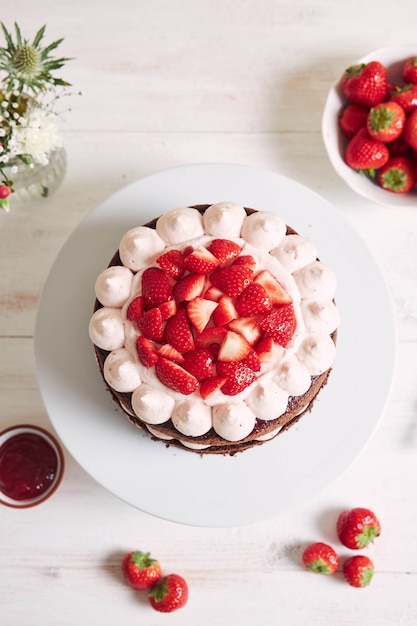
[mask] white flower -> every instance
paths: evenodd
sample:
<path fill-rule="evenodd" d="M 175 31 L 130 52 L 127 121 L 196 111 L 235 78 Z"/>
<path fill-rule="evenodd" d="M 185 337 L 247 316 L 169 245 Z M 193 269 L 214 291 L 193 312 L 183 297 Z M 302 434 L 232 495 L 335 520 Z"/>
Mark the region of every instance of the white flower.
<path fill-rule="evenodd" d="M 8 153 L 15 156 L 25 154 L 30 155 L 34 163 L 42 165 L 47 165 L 49 161 L 49 154 L 56 149 L 63 145 L 63 140 L 60 134 L 53 115 L 38 107 L 35 107 L 28 110 L 24 116 L 20 117 L 19 124 L 14 127 L 10 138 L 8 142 Z"/>

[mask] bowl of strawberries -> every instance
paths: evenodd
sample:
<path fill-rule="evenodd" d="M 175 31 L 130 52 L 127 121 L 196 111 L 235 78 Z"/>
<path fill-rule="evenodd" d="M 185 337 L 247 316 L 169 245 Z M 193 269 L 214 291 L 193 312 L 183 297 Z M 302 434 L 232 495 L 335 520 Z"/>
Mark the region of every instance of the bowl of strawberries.
<path fill-rule="evenodd" d="M 334 169 L 350 188 L 366 199 L 391 207 L 408 206 L 417 206 L 417 50 L 417 46 L 388 47 L 375 50 L 346 68 L 328 94 L 322 118 L 322 130 L 325 147 Z"/>

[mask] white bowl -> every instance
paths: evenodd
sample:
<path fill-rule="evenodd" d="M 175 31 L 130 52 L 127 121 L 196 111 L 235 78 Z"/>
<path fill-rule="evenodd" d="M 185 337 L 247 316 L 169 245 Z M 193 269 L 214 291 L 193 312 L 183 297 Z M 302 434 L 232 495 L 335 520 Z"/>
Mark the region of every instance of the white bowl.
<path fill-rule="evenodd" d="M 28 508 L 39 504 L 45 501 L 55 492 L 62 480 L 64 469 L 64 457 L 62 449 L 56 438 L 50 433 L 41 427 L 33 425 L 22 424 L 8 428 L 0 433 L 0 503 L 13 508 Z M 33 450 L 37 450 L 39 445 L 46 449 L 53 465 L 53 470 L 49 468 L 49 474 L 46 479 L 44 473 L 38 470 L 39 466 L 36 462 Z M 10 484 L 16 485 L 18 481 L 26 483 L 32 481 L 32 485 L 37 485 L 37 493 L 25 493 L 21 491 L 18 498 L 17 490 L 14 495 Z M 8 446 L 18 441 L 16 437 L 26 437 L 25 449 L 20 442 L 18 452 L 11 450 Z M 12 483 L 9 479 L 4 480 L 4 471 L 13 477 Z M 27 438 L 28 434 L 31 438 L 29 444 Z M 42 485 L 42 475 L 44 481 Z"/>
<path fill-rule="evenodd" d="M 339 81 L 330 89 L 324 109 L 322 120 L 322 131 L 324 143 L 331 162 L 336 172 L 345 182 L 349 187 L 361 196 L 367 199 L 386 206 L 395 207 L 417 207 L 417 190 L 415 189 L 408 193 L 402 194 L 397 194 L 383 189 L 364 175 L 357 172 L 346 164 L 343 157 L 344 151 L 347 141 L 340 130 L 338 120 L 341 110 L 347 102 L 340 89 L 340 80 L 346 67 L 340 73 Z M 401 84 L 401 71 L 403 63 L 409 58 L 417 55 L 417 44 L 413 46 L 403 46 L 382 48 L 371 52 L 357 61 L 351 63 L 350 65 L 380 61 L 387 69 L 388 81 Z"/>

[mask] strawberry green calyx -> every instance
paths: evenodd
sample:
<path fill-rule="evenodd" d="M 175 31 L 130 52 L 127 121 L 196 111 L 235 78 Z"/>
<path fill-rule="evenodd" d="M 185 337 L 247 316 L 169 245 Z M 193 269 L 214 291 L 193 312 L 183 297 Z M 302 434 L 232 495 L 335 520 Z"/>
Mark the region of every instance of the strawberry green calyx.
<path fill-rule="evenodd" d="M 371 128 L 375 131 L 382 129 L 388 128 L 395 122 L 396 118 L 395 113 L 386 106 L 381 105 L 370 110 L 370 124 Z"/>
<path fill-rule="evenodd" d="M 364 525 L 363 529 L 356 537 L 356 541 L 358 549 L 361 549 L 366 547 L 371 543 L 379 536 L 380 532 L 378 527 L 372 526 Z"/>
<path fill-rule="evenodd" d="M 141 551 L 134 551 L 130 558 L 131 562 L 138 566 L 139 569 L 144 569 L 152 566 L 156 564 L 157 562 L 155 559 L 151 558 L 150 552 L 144 553 Z"/>
<path fill-rule="evenodd" d="M 347 68 L 345 72 L 346 77 L 351 78 L 357 76 L 362 72 L 366 65 L 365 63 L 361 63 L 361 64 L 354 65 Z"/>
<path fill-rule="evenodd" d="M 360 577 L 360 587 L 364 587 L 369 585 L 373 577 L 374 573 L 374 568 L 373 566 L 369 566 L 365 568 L 364 569 Z"/>
<path fill-rule="evenodd" d="M 149 592 L 149 597 L 152 597 L 156 602 L 160 602 L 168 595 L 169 591 L 167 577 L 163 577 L 163 578 L 159 580 L 156 584 L 152 586 L 151 590 Z"/>
<path fill-rule="evenodd" d="M 319 558 L 317 560 L 313 561 L 308 565 L 308 569 L 309 569 L 315 573 L 318 573 L 326 575 L 333 573 L 333 569 L 328 565 L 330 564 L 323 559 Z"/>

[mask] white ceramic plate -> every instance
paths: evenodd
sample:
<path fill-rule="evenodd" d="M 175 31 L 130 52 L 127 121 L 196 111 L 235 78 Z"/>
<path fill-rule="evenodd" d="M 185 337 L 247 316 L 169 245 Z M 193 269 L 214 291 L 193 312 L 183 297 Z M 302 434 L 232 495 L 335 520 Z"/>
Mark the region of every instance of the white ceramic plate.
<path fill-rule="evenodd" d="M 346 141 L 339 130 L 338 119 L 342 109 L 347 102 L 341 91 L 340 80 L 330 89 L 325 105 L 322 118 L 322 131 L 324 143 L 330 160 L 336 172 L 350 188 L 364 198 L 385 206 L 394 207 L 417 207 L 417 190 L 415 189 L 406 194 L 397 194 L 384 190 L 365 176 L 350 168 L 345 162 L 343 157 Z M 378 61 L 385 65 L 389 81 L 398 84 L 402 84 L 401 72 L 403 63 L 409 58 L 417 55 L 417 45 L 411 46 L 386 47 L 371 52 L 362 58 L 349 65 Z"/>
<path fill-rule="evenodd" d="M 396 342 L 393 310 L 385 283 L 369 251 L 338 210 L 307 188 L 275 173 L 243 166 L 206 164 L 179 167 L 144 178 L 121 190 L 92 212 L 74 232 L 61 251 L 46 282 L 38 312 L 35 339 L 35 352 L 39 384 L 46 408 L 59 437 L 72 455 L 87 472 L 111 492 L 137 508 L 164 519 L 192 525 L 214 527 L 239 526 L 272 518 L 320 491 L 344 471 L 363 448 L 376 428 L 385 406 L 393 375 Z M 337 301 L 342 317 L 334 370 L 313 411 L 282 437 L 233 457 L 210 455 L 203 456 L 155 442 L 133 426 L 115 404 L 106 390 L 97 367 L 88 333 L 88 324 L 93 308 L 95 278 L 107 265 L 125 231 L 171 209 L 192 204 L 212 203 L 229 200 L 262 210 L 275 211 L 300 233 L 312 239 L 317 245 L 321 259 L 333 267 L 338 277 Z M 382 337 L 384 358 L 380 358 Z"/>

